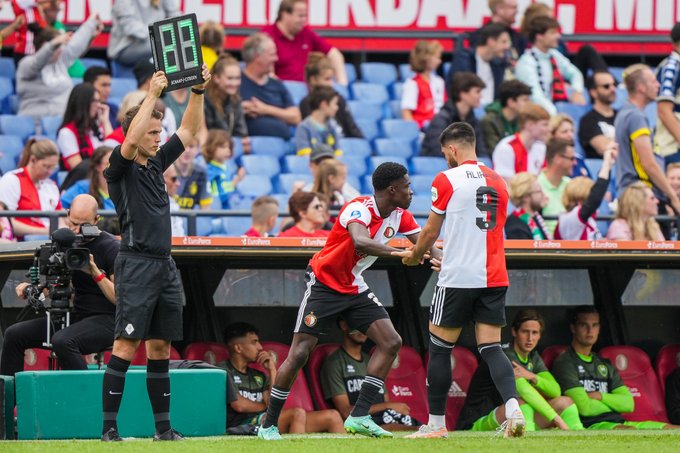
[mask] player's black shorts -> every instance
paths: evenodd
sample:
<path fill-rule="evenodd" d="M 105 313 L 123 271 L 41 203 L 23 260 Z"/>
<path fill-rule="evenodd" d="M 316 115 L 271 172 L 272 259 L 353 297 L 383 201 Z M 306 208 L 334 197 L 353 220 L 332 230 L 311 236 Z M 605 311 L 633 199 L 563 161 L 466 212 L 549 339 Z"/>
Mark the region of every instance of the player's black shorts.
<path fill-rule="evenodd" d="M 336 321 L 339 316 L 343 318 L 351 328 L 365 333 L 373 322 L 382 319 L 389 319 L 389 315 L 377 298 L 369 289 L 359 294 L 344 294 L 336 291 L 318 281 L 312 270 L 308 266 L 305 278 L 307 288 L 299 309 L 294 333 L 304 333 L 316 336 L 327 335 L 330 329 L 336 328 Z"/>
<path fill-rule="evenodd" d="M 508 287 L 478 288 L 449 288 L 437 285 L 430 310 L 430 321 L 437 326 L 453 328 L 462 328 L 471 321 L 492 325 L 505 326 L 505 297 Z"/>
<path fill-rule="evenodd" d="M 180 276 L 173 258 L 160 258 L 121 252 L 115 261 L 115 286 L 117 303 L 115 321 L 115 338 L 144 339 L 159 339 L 173 341 L 182 340 L 182 314 L 184 295 Z"/>

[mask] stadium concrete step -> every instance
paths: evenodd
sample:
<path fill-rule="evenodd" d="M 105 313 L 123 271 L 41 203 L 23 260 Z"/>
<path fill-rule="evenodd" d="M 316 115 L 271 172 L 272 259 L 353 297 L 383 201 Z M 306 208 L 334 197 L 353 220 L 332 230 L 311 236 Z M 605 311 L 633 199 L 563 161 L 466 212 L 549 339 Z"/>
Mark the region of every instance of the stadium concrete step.
<path fill-rule="evenodd" d="M 46 439 L 77 439 L 100 438 L 102 425 L 102 391 L 103 371 L 32 371 L 17 373 L 15 381 L 16 387 L 18 436 L 19 440 Z M 187 436 L 211 436 L 224 434 L 226 425 L 226 372 L 222 370 L 190 369 L 188 370 L 170 370 L 171 388 L 171 417 L 173 428 Z M 155 431 L 152 411 L 147 392 L 145 370 L 131 369 L 126 376 L 125 389 L 118 419 L 119 431 L 122 437 L 152 437 Z"/>

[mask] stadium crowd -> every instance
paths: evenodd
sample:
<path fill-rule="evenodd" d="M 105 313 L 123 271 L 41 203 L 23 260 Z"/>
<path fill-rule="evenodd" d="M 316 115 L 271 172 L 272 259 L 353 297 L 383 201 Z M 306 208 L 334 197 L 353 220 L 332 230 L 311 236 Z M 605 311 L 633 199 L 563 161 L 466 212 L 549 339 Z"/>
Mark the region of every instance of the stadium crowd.
<path fill-rule="evenodd" d="M 512 28 L 518 11 L 513 0 L 488 0 L 492 20 L 470 35 L 470 47 L 454 52 L 451 63 L 442 64 L 442 45 L 435 41 L 417 41 L 405 64 L 362 63 L 360 77 L 339 51 L 307 26 L 307 0 L 283 0 L 275 22 L 247 38 L 240 52 L 241 61 L 224 51 L 225 33 L 220 23 L 204 22 L 200 29 L 203 57 L 213 77 L 205 92 L 204 120 L 197 138 L 164 174 L 172 211 L 199 209 L 251 211 L 251 217 L 214 217 L 198 223 L 198 235 L 327 237 L 336 219 L 332 213 L 361 194 L 372 194 L 371 174 L 383 162 L 398 162 L 409 168 L 413 197 L 410 210 L 421 220 L 430 212 L 432 179 L 448 165 L 441 152 L 440 135 L 453 122 L 466 122 L 476 131 L 478 159 L 506 179 L 510 195 L 506 239 L 625 240 L 677 240 L 675 221 L 657 221 L 657 215 L 680 215 L 680 22 L 670 32 L 673 51 L 656 69 L 638 63 L 625 68 L 611 68 L 588 44 L 575 55 L 568 54 L 551 8 L 539 1 L 528 7 L 519 30 Z M 0 67 L 0 211 L 67 211 L 79 196 L 90 194 L 100 210 L 114 210 L 104 173 L 113 149 L 123 142 L 122 118 L 146 97 L 154 71 L 146 23 L 180 15 L 178 0 L 115 0 L 107 61 L 83 57 L 104 26 L 95 14 L 71 33 L 57 20 L 61 0 L 11 0 L 17 19 L 1 31 L 0 39 L 15 33 L 14 59 L 4 58 Z M 626 421 L 621 414 L 633 412 L 632 395 L 614 367 L 591 351 L 599 332 L 599 313 L 580 307 L 570 319 L 574 342 L 550 367 L 534 351 L 545 326 L 540 314 L 532 310 L 521 311 L 512 324 L 513 343 L 505 351 L 513 365 L 528 431 L 543 428 L 576 429 L 667 428 L 676 426 L 652 421 Z M 322 411 L 286 410 L 282 413 L 282 432 L 344 431 L 341 424 L 355 404 L 369 357 L 360 349 L 367 338 L 339 319 L 344 340 L 319 369 L 315 384 L 322 397 Z M 273 358 L 260 344 L 257 327 L 241 324 L 228 327 L 221 366 L 230 372 L 230 429 L 245 435 L 263 419 L 277 371 Z M 480 366 L 470 385 L 469 397 L 457 422 L 460 429 L 494 430 L 505 421 L 486 366 Z M 420 426 L 411 406 L 390 400 L 387 393 L 368 412 L 376 423 L 393 430 Z M 0 217 L 0 242 L 45 238 L 49 231 L 49 218 Z M 167 92 L 155 105 L 163 115 L 161 141 L 167 141 L 178 128 L 190 98 L 190 88 Z M 669 379 L 668 414 L 678 424 L 679 373 Z M 13 375 L 24 343 L 18 342 L 12 357 L 3 350 L 3 371 Z M 117 236 L 121 232 L 115 220 L 97 217 L 101 229 Z M 178 216 L 172 222 L 173 236 L 185 235 L 186 223 Z M 612 222 L 596 220 L 598 213 L 616 216 Z M 247 367 L 256 362 L 264 372 Z M 278 221 L 285 210 L 290 217 Z"/>

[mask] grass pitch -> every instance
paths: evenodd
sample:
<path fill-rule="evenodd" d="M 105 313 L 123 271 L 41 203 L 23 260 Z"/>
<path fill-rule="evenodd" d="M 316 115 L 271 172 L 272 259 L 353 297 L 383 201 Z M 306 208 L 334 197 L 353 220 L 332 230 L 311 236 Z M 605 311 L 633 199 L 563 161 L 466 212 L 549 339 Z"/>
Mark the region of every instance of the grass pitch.
<path fill-rule="evenodd" d="M 659 453 L 680 451 L 680 435 L 680 431 L 627 431 L 569 432 L 547 431 L 527 434 L 523 439 L 504 439 L 489 433 L 451 432 L 448 439 L 412 440 L 403 438 L 400 432 L 394 439 L 374 439 L 337 435 L 291 435 L 278 442 L 265 442 L 253 437 L 228 436 L 204 438 L 192 438 L 180 443 L 154 443 L 149 439 L 132 439 L 116 444 L 106 444 L 93 440 L 51 441 L 0 441 L 0 452 L 41 452 L 53 450 L 65 453 L 112 452 L 130 452 L 199 453 L 212 451 L 242 453 L 263 453 L 267 452 L 286 453 L 366 452 L 389 453 L 409 453 L 425 451 L 429 453 L 462 451 L 479 453 L 524 452 L 528 453 L 587 452 L 599 453 L 612 452 Z"/>

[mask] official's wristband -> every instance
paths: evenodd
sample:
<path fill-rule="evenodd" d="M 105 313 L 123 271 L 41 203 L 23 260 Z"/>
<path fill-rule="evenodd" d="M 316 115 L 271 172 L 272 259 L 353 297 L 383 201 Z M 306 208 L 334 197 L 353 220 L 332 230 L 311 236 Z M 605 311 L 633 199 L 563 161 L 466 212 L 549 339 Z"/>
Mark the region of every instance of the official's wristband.
<path fill-rule="evenodd" d="M 102 280 L 106 278 L 106 274 L 103 272 L 101 272 L 97 277 L 93 277 L 94 282 L 98 283 L 102 281 Z"/>
<path fill-rule="evenodd" d="M 203 95 L 205 93 L 205 89 L 200 89 L 193 87 L 191 88 L 191 92 L 192 92 L 198 95 Z"/>

